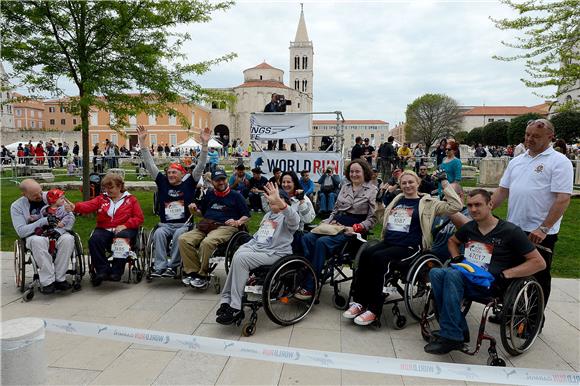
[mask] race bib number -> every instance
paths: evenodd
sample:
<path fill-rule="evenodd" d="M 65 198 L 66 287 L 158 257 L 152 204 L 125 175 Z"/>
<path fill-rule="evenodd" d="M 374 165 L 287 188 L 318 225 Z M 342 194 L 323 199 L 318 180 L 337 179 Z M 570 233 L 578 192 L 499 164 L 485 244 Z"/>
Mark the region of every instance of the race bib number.
<path fill-rule="evenodd" d="M 260 243 L 270 243 L 272 239 L 274 233 L 279 223 L 269 220 L 263 222 L 256 234 L 255 233 L 254 238 Z"/>
<path fill-rule="evenodd" d="M 111 249 L 113 256 L 113 258 L 116 258 L 123 259 L 127 257 L 130 251 L 130 243 L 129 239 L 125 238 L 114 238 L 113 241 Z"/>
<path fill-rule="evenodd" d="M 465 248 L 464 255 L 466 260 L 483 268 L 487 270 L 487 268 L 490 264 L 493 252 L 493 245 L 471 240 L 465 244 Z"/>
<path fill-rule="evenodd" d="M 410 229 L 411 222 L 413 213 L 413 208 L 407 208 L 400 207 L 392 209 L 389 215 L 387 225 L 387 230 L 391 231 L 395 231 L 408 233 Z"/>
<path fill-rule="evenodd" d="M 166 220 L 174 220 L 183 219 L 185 216 L 185 208 L 183 199 L 182 200 L 174 201 L 165 203 L 165 214 Z"/>

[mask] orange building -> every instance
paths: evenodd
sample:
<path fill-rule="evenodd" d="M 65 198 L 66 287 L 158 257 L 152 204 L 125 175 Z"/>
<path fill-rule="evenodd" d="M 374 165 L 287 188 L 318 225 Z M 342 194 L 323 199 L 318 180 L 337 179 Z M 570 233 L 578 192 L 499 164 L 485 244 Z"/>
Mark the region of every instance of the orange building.
<path fill-rule="evenodd" d="M 185 104 L 173 105 L 172 107 L 183 115 L 187 121 L 187 125 L 183 125 L 179 117 L 166 115 L 158 116 L 141 113 L 136 116 L 130 116 L 128 119 L 128 126 L 118 131 L 112 130 L 109 125 L 114 121 L 115 117 L 107 111 L 99 110 L 91 111 L 89 123 L 89 129 L 90 137 L 89 142 L 91 147 L 98 143 L 103 144 L 107 139 L 116 144 L 132 149 L 138 142 L 136 130 L 138 125 L 143 125 L 148 131 L 151 144 L 155 146 L 168 144 L 169 146 L 178 145 L 184 142 L 193 135 L 199 135 L 202 128 L 209 127 L 210 121 L 210 110 L 204 107 L 197 105 L 190 105 Z"/>
<path fill-rule="evenodd" d="M 45 128 L 44 121 L 44 105 L 42 102 L 34 100 L 23 100 L 12 103 L 13 116 L 14 120 L 14 126 L 16 130 L 36 130 Z M 17 93 L 13 93 L 13 98 L 21 98 L 24 96 Z"/>
<path fill-rule="evenodd" d="M 44 100 L 44 107 L 45 127 L 50 130 L 54 130 L 71 131 L 75 129 L 75 127 L 80 127 L 81 123 L 81 120 L 79 116 L 74 116 L 69 113 L 68 112 L 66 107 L 68 102 L 67 97 L 62 99 L 48 100 Z"/>

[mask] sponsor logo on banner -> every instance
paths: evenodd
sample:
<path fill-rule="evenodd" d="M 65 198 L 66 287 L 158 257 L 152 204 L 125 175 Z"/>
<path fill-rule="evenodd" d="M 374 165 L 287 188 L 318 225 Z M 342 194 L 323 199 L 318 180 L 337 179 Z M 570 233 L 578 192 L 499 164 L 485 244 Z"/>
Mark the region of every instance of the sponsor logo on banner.
<path fill-rule="evenodd" d="M 271 177 L 273 169 L 277 167 L 284 171 L 293 171 L 298 174 L 303 170 L 308 170 L 310 174 L 310 178 L 316 182 L 328 167 L 332 167 L 334 173 L 342 177 L 344 164 L 342 156 L 338 153 L 314 152 L 287 152 L 264 151 L 260 152 L 253 152 L 250 159 L 252 168 L 259 167 L 267 178 Z"/>
<path fill-rule="evenodd" d="M 311 114 L 251 114 L 250 119 L 250 140 L 257 140 L 280 139 L 301 138 L 305 138 L 310 136 L 310 124 Z"/>

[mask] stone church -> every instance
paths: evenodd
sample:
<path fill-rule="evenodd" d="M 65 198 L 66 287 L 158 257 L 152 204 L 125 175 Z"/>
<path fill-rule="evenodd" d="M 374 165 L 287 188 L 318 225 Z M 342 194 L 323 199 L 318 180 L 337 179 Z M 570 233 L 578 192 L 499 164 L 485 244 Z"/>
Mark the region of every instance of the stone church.
<path fill-rule="evenodd" d="M 225 144 L 239 138 L 246 145 L 250 143 L 250 114 L 254 112 L 262 112 L 265 105 L 269 103 L 273 93 L 284 95 L 285 99 L 291 101 L 291 105 L 287 106 L 287 112 L 312 112 L 313 100 L 313 70 L 314 66 L 313 57 L 313 45 L 308 36 L 303 10 L 302 9 L 294 41 L 290 42 L 289 51 L 289 85 L 284 84 L 284 71 L 265 62 L 243 71 L 244 82 L 236 87 L 217 90 L 236 95 L 235 105 L 229 107 L 223 102 L 216 101 L 212 103 L 210 119 L 214 134 Z"/>

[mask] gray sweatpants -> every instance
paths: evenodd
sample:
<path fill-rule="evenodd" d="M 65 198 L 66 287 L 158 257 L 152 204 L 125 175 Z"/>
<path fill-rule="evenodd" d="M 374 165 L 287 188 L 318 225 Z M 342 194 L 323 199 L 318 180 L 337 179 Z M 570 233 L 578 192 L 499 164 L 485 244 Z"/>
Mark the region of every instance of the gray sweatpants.
<path fill-rule="evenodd" d="M 232 260 L 232 264 L 221 295 L 221 303 L 226 303 L 235 309 L 240 310 L 245 286 L 249 276 L 249 271 L 262 265 L 272 265 L 282 257 L 274 254 L 269 254 L 262 252 L 257 252 L 243 245 L 235 253 Z"/>
<path fill-rule="evenodd" d="M 158 226 L 153 235 L 155 249 L 154 266 L 156 270 L 162 270 L 169 267 L 175 269 L 180 266 L 181 262 L 178 239 L 180 235 L 190 230 L 187 225 L 178 223 L 159 223 Z M 172 239 L 170 254 L 171 259 L 168 263 L 167 259 L 167 245 Z"/>
<path fill-rule="evenodd" d="M 49 238 L 35 235 L 29 236 L 26 240 L 26 247 L 31 250 L 35 262 L 39 270 L 39 278 L 41 286 L 46 286 L 51 284 L 56 281 L 62 282 L 66 280 L 66 273 L 70 258 L 74 250 L 74 237 L 68 233 L 64 233 L 58 239 L 56 243 L 57 252 L 54 261 L 49 252 Z"/>

